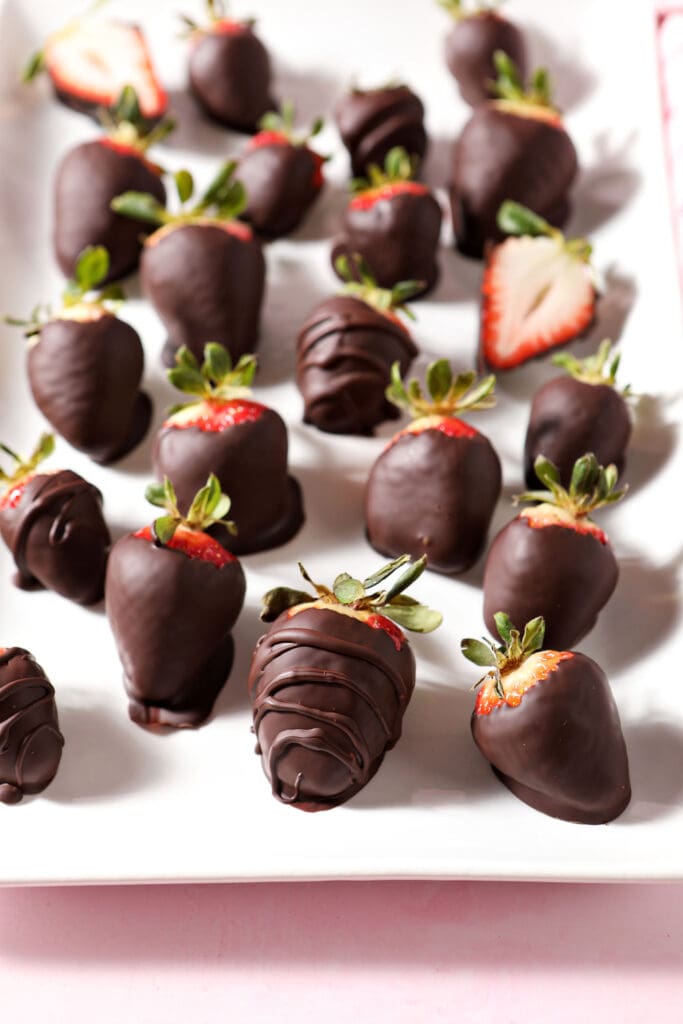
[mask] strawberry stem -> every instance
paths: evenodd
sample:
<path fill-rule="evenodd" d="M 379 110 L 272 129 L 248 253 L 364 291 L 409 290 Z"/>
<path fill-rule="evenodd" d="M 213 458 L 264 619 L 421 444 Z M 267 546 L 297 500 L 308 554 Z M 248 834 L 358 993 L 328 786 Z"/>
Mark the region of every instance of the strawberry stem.
<path fill-rule="evenodd" d="M 295 131 L 296 108 L 292 100 L 284 100 L 281 105 L 280 111 L 270 111 L 263 115 L 258 124 L 259 130 L 263 132 L 274 132 L 282 135 L 295 147 L 307 147 L 310 141 L 321 132 L 324 126 L 324 119 L 320 116 L 313 122 L 307 134 L 297 135 Z"/>
<path fill-rule="evenodd" d="M 122 90 L 116 103 L 113 108 L 102 108 L 99 112 L 100 122 L 111 139 L 136 150 L 143 154 L 153 145 L 157 144 L 175 130 L 177 123 L 171 118 L 165 117 L 159 122 L 150 121 L 142 115 L 136 91 L 131 85 L 125 85 Z"/>
<path fill-rule="evenodd" d="M 546 68 L 539 68 L 532 72 L 529 85 L 525 86 L 518 67 L 508 54 L 501 49 L 494 52 L 494 63 L 498 78 L 491 84 L 496 97 L 511 102 L 517 105 L 539 107 L 555 111 L 557 110 L 552 101 L 552 83 Z"/>
<path fill-rule="evenodd" d="M 445 10 L 457 22 L 463 21 L 480 15 L 486 13 L 495 11 L 507 0 L 481 0 L 468 8 L 463 0 L 437 0 L 437 4 Z"/>
<path fill-rule="evenodd" d="M 246 206 L 247 200 L 246 192 L 242 183 L 233 179 L 237 165 L 236 161 L 229 161 L 222 165 L 217 175 L 196 204 L 175 214 L 171 214 L 155 197 L 147 193 L 130 191 L 116 197 L 111 202 L 111 208 L 119 214 L 160 227 L 166 224 L 190 223 L 207 219 L 222 223 L 236 219 Z M 173 175 L 181 204 L 185 206 L 194 195 L 194 181 L 189 171 L 183 170 Z"/>
<path fill-rule="evenodd" d="M 40 437 L 36 446 L 31 454 L 26 458 L 4 444 L 0 442 L 0 451 L 9 457 L 14 464 L 12 471 L 8 473 L 0 467 L 0 480 L 8 490 L 13 487 L 25 477 L 33 473 L 43 460 L 53 453 L 55 444 L 54 435 L 49 433 L 44 433 Z"/>
<path fill-rule="evenodd" d="M 553 364 L 563 368 L 571 377 L 582 382 L 595 385 L 608 385 L 616 388 L 616 379 L 621 357 L 620 353 L 612 354 L 612 343 L 608 338 L 600 343 L 597 353 L 582 360 L 567 352 L 556 354 L 552 360 Z M 626 385 L 620 392 L 625 397 L 631 393 L 630 386 Z"/>
<path fill-rule="evenodd" d="M 182 527 L 197 532 L 203 532 L 218 522 L 226 527 L 231 534 L 236 534 L 237 530 L 234 523 L 226 518 L 230 510 L 231 504 L 230 498 L 223 493 L 217 477 L 211 473 L 206 484 L 197 493 L 193 500 L 186 516 L 182 516 L 178 508 L 175 490 L 169 478 L 165 477 L 163 483 L 149 485 L 145 493 L 147 501 L 154 506 L 164 508 L 168 514 L 155 520 L 152 527 L 153 534 L 157 543 L 163 546 L 170 542 L 178 528 Z"/>
<path fill-rule="evenodd" d="M 429 398 L 425 396 L 420 383 L 416 378 L 406 383 L 401 377 L 400 364 L 394 362 L 391 372 L 391 382 L 386 391 L 387 399 L 415 419 L 431 416 L 453 417 L 465 411 L 473 411 L 491 408 L 497 403 L 494 394 L 496 379 L 493 374 L 478 380 L 475 371 L 461 373 L 454 377 L 449 361 L 442 359 L 431 363 L 427 369 L 425 382 Z"/>
<path fill-rule="evenodd" d="M 556 466 L 543 455 L 539 455 L 534 462 L 534 471 L 539 480 L 548 487 L 546 491 L 529 491 L 514 497 L 515 504 L 522 502 L 539 502 L 561 509 L 577 520 L 586 517 L 595 510 L 619 501 L 626 495 L 627 487 L 619 491 L 615 490 L 618 479 L 618 469 L 612 464 L 604 468 L 600 466 L 594 454 L 588 453 L 576 460 L 573 469 L 569 489 L 565 488 L 561 485 L 559 472 Z"/>
<path fill-rule="evenodd" d="M 350 184 L 350 189 L 353 194 L 358 194 L 387 185 L 414 180 L 419 164 L 419 158 L 415 155 L 409 155 L 403 147 L 398 146 L 390 149 L 385 158 L 384 169 L 377 164 L 370 164 L 367 169 L 367 177 L 354 178 Z"/>
<path fill-rule="evenodd" d="M 545 622 L 543 617 L 539 616 L 527 622 L 522 635 L 514 626 L 506 613 L 500 611 L 493 616 L 502 643 L 498 644 L 486 638 L 479 639 L 467 638 L 461 641 L 461 652 L 467 659 L 477 665 L 489 669 L 475 685 L 474 689 L 490 678 L 494 679 L 496 693 L 500 698 L 505 699 L 503 680 L 504 675 L 520 666 L 528 657 L 542 649 L 545 635 Z"/>
<path fill-rule="evenodd" d="M 196 396 L 198 401 L 228 401 L 251 397 L 251 385 L 256 371 L 257 360 L 254 355 L 242 355 L 234 367 L 229 351 L 223 346 L 215 342 L 207 344 L 204 348 L 204 360 L 201 365 L 192 352 L 183 345 L 175 355 L 176 365 L 167 372 L 168 381 L 179 391 Z M 197 401 L 176 406 L 171 410 L 172 414 L 197 403 Z"/>
<path fill-rule="evenodd" d="M 399 312 L 411 319 L 415 319 L 413 311 L 405 305 L 406 301 L 423 290 L 425 282 L 417 281 L 405 281 L 397 283 L 392 289 L 384 289 L 379 286 L 369 266 L 363 257 L 357 253 L 350 256 L 340 255 L 335 262 L 335 269 L 345 283 L 339 294 L 354 296 L 384 314 Z"/>
<path fill-rule="evenodd" d="M 592 247 L 588 240 L 582 237 L 567 240 L 561 231 L 551 225 L 543 218 L 523 205 L 511 200 L 505 200 L 497 212 L 497 226 L 510 236 L 548 237 L 555 240 L 571 255 L 578 260 L 588 264 L 592 254 Z"/>

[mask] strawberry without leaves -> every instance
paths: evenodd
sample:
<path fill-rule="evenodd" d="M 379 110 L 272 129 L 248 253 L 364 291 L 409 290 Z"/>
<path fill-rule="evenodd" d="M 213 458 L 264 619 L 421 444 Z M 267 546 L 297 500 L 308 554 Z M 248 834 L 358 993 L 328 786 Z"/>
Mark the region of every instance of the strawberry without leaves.
<path fill-rule="evenodd" d="M 350 156 L 353 176 L 360 177 L 366 175 L 371 165 L 383 166 L 390 151 L 398 147 L 404 150 L 414 159 L 416 171 L 427 149 L 427 138 L 424 126 L 424 107 L 419 97 L 406 86 L 398 84 L 369 90 L 354 89 L 340 99 L 335 110 L 335 118 L 343 142 Z"/>

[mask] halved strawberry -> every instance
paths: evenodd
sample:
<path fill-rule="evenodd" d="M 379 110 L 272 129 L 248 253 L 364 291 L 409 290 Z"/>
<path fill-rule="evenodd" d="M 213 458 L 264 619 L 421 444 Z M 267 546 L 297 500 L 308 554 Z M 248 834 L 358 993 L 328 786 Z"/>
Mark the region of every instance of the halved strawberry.
<path fill-rule="evenodd" d="M 523 237 L 511 237 L 489 250 L 481 288 L 481 351 L 486 364 L 496 369 L 510 369 L 551 349 L 575 339 L 586 331 L 594 319 L 597 295 L 590 261 L 591 247 L 584 239 L 566 240 L 560 231 L 551 227 L 546 221 L 515 203 L 505 202 L 501 208 L 498 221 L 502 229 Z"/>

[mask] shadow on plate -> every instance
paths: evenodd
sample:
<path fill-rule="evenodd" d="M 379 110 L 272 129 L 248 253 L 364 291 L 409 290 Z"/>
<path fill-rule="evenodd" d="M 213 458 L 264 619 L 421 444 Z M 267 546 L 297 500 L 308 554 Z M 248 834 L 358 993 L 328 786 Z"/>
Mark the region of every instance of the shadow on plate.
<path fill-rule="evenodd" d="M 233 131 L 208 117 L 187 90 L 172 90 L 169 94 L 169 113 L 176 121 L 176 129 L 161 143 L 161 149 L 190 151 L 209 157 L 221 162 L 237 158 L 249 136 Z"/>
<path fill-rule="evenodd" d="M 293 102 L 297 112 L 297 123 L 304 131 L 319 117 L 323 117 L 326 123 L 333 123 L 333 106 L 344 90 L 344 86 L 337 77 L 318 71 L 304 71 L 285 65 L 277 64 L 275 70 L 274 93 L 279 99 Z"/>
<path fill-rule="evenodd" d="M 679 423 L 674 419 L 667 419 L 666 414 L 668 408 L 679 401 L 680 396 L 643 395 L 637 400 L 634 410 L 634 430 L 629 449 L 624 477 L 632 492 L 649 484 L 657 475 L 668 461 L 678 444 L 680 429 Z"/>
<path fill-rule="evenodd" d="M 591 94 L 597 83 L 597 77 L 594 70 L 583 65 L 575 49 L 570 50 L 558 43 L 556 38 L 550 36 L 536 26 L 525 24 L 524 29 L 528 42 L 532 68 L 545 67 L 549 69 L 553 86 L 554 100 L 562 111 L 567 112 L 578 106 Z"/>
<path fill-rule="evenodd" d="M 235 657 L 229 679 L 217 698 L 211 719 L 243 711 L 249 707 L 249 699 L 247 685 L 252 655 L 258 639 L 268 629 L 268 624 L 261 621 L 259 617 L 260 607 L 245 605 L 232 632 L 235 648 Z"/>
<path fill-rule="evenodd" d="M 633 146 L 635 137 L 631 136 L 616 146 L 607 132 L 594 137 L 591 161 L 581 167 L 578 180 L 571 196 L 572 213 L 567 232 L 570 236 L 590 236 L 614 216 L 626 208 L 638 189 L 641 180 L 640 175 L 630 164 L 629 153 Z"/>
<path fill-rule="evenodd" d="M 632 800 L 624 815 L 617 819 L 616 824 L 629 825 L 657 820 L 679 812 L 683 798 L 683 730 L 672 722 L 659 720 L 649 721 L 645 720 L 631 723 L 624 723 L 624 734 L 628 751 L 632 788 Z"/>

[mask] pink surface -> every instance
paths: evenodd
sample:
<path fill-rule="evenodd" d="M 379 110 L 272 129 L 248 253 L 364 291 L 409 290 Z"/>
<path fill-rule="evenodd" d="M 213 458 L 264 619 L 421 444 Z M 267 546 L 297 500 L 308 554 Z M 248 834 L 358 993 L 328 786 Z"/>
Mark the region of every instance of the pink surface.
<path fill-rule="evenodd" d="M 680 1023 L 683 1013 L 683 886 L 605 886 L 390 882 L 85 889 L 8 890 L 0 893 L 1 1004 L 3 1021 L 81 1024 L 176 1024 L 324 1022 L 507 1024 L 538 1021 L 544 1024 Z"/>

